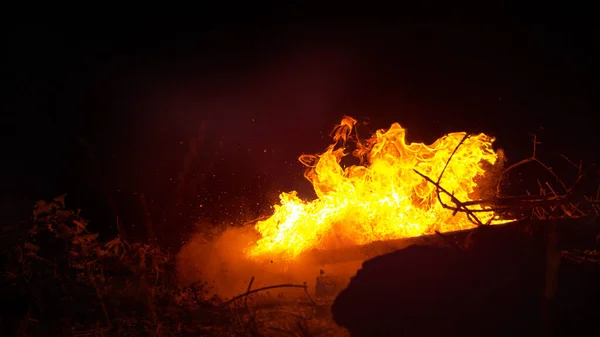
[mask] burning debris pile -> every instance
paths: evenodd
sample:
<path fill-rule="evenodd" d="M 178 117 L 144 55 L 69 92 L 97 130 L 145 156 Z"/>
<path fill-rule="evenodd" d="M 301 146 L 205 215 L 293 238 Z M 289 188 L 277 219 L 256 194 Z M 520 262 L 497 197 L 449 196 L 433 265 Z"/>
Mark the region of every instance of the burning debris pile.
<path fill-rule="evenodd" d="M 553 295 L 557 277 L 565 278 L 565 268 L 558 272 L 561 258 L 594 264 L 599 222 L 591 220 L 600 213 L 597 167 L 574 164 L 565 157 L 561 160 L 573 167 L 574 179 L 568 184 L 537 156 L 538 142 L 534 136 L 532 156 L 505 168 L 503 152 L 493 150 L 493 138 L 483 134 L 452 133 L 429 145 L 406 143 L 406 131 L 397 123 L 365 140 L 358 137 L 355 120 L 346 116 L 333 132 L 334 143 L 321 155 L 302 155 L 299 160 L 308 167 L 305 176 L 313 185 L 318 198 L 311 201 L 301 200 L 295 192 L 282 193 L 273 215 L 256 223 L 254 227 L 260 237 L 246 244 L 235 261 L 235 270 L 254 263 L 256 269 L 245 276 L 246 282 L 259 274 L 257 289 L 239 290 L 238 302 L 257 295 L 260 290 L 293 287 L 315 290 L 316 299 L 302 300 L 316 307 L 325 306 L 347 285 L 351 275 L 336 275 L 338 270 L 348 271 L 347 266 L 335 269 L 348 261 L 353 274 L 364 260 L 380 261 L 389 253 L 405 256 L 399 249 L 410 247 L 406 253 L 432 251 L 431 256 L 446 255 L 461 266 L 469 282 L 454 281 L 457 289 L 463 289 L 475 278 L 468 278 L 479 272 L 468 268 L 479 268 L 490 277 L 484 267 L 492 268 L 496 264 L 517 280 L 523 275 L 535 276 L 525 289 L 515 289 L 524 294 L 537 290 Z M 524 183 L 537 182 L 537 193 L 530 189 L 523 194 L 511 194 L 503 189 L 511 174 L 518 170 L 534 176 Z M 370 286 L 363 288 L 350 285 L 349 289 L 363 289 L 366 295 L 374 287 L 386 292 L 402 294 L 409 288 L 385 288 L 385 274 L 370 274 Z M 360 319 L 338 310 L 336 322 L 351 329 L 345 322 L 362 323 L 368 335 L 372 331 L 366 314 Z M 305 270 L 304 281 L 316 278 L 317 283 L 283 282 L 277 286 L 279 278 L 273 276 L 291 275 L 299 269 Z M 418 278 L 418 270 L 409 266 L 412 259 L 385 267 L 398 270 L 398 275 L 416 273 L 405 281 Z M 344 296 L 349 300 L 337 306 L 351 310 L 370 307 L 353 299 L 360 298 L 360 294 Z M 251 314 L 245 321 L 251 326 L 261 319 Z M 480 293 L 498 297 L 490 289 L 483 287 Z M 274 262 L 280 266 L 275 274 L 271 273 Z M 237 245 L 225 244 L 228 253 Z M 400 284 L 403 279 L 400 275 L 392 284 Z M 261 312 L 265 305 L 257 303 L 255 307 Z M 495 287 L 507 287 L 499 280 Z M 517 281 L 506 289 L 519 287 Z M 366 261 L 364 268 L 375 264 Z M 346 164 L 348 157 L 356 162 Z M 596 279 L 592 271 L 588 279 Z M 566 280 L 562 284 L 572 284 L 572 280 Z M 518 257 L 524 263 L 514 263 Z"/>
<path fill-rule="evenodd" d="M 334 272 L 348 278 L 361 265 L 332 266 L 336 259 L 323 263 L 320 253 L 331 256 L 330 252 L 386 242 L 474 228 L 479 225 L 494 225 L 511 221 L 510 215 L 494 213 L 492 203 L 476 203 L 493 194 L 497 185 L 504 160 L 502 151 L 493 150 L 494 138 L 484 134 L 451 133 L 429 144 L 406 142 L 406 130 L 396 122 L 388 129 L 379 130 L 367 138 L 359 137 L 357 120 L 346 116 L 332 131 L 333 142 L 324 152 L 317 155 L 302 155 L 299 159 L 307 168 L 305 176 L 314 188 L 316 199 L 307 201 L 300 199 L 295 191 L 280 194 L 280 203 L 275 205 L 273 214 L 249 227 L 229 229 L 207 244 L 193 239 L 180 255 L 184 271 L 198 269 L 187 279 L 193 279 L 195 274 L 216 282 L 219 294 L 229 296 L 242 292 L 251 276 L 262 275 L 256 282 L 257 287 L 267 286 L 265 280 L 287 283 L 311 282 L 320 269 L 325 269 L 328 275 Z M 359 254 L 355 261 L 362 262 L 374 254 Z M 439 178 L 437 182 L 431 181 L 428 176 Z M 463 202 L 473 203 L 467 207 Z"/>
<path fill-rule="evenodd" d="M 261 237 L 247 254 L 253 258 L 292 260 L 304 252 L 360 245 L 378 241 L 383 241 L 472 228 L 477 225 L 505 222 L 491 209 L 491 204 L 476 202 L 487 194 L 503 162 L 502 151 L 495 152 L 492 147 L 494 139 L 484 134 L 451 133 L 429 145 L 421 143 L 406 143 L 406 130 L 395 122 L 388 130 L 380 130 L 368 139 L 360 139 L 356 128 L 357 120 L 345 116 L 333 131 L 333 142 L 324 153 L 317 155 L 303 155 L 299 159 L 308 168 L 305 175 L 314 188 L 318 199 L 310 201 L 301 200 L 294 192 L 280 194 L 280 204 L 274 206 L 274 214 L 266 220 L 259 221 L 255 226 Z M 349 159 L 358 163 L 352 165 L 343 165 Z M 439 177 L 436 183 L 427 177 Z M 467 208 L 460 200 L 471 203 Z"/>
<path fill-rule="evenodd" d="M 590 176 L 596 173 L 597 167 L 584 168 L 563 157 L 570 165 L 574 165 L 578 176 L 569 187 L 554 171 L 537 157 L 538 141 L 534 135 L 532 156 L 504 168 L 505 157 L 502 150 L 494 151 L 492 146 L 495 139 L 484 134 L 450 133 L 430 145 L 406 142 L 406 130 L 395 122 L 388 130 L 380 130 L 366 140 L 359 138 L 355 119 L 346 116 L 333 130 L 333 142 L 324 153 L 317 155 L 303 155 L 298 159 L 308 168 L 304 175 L 313 185 L 317 198 L 311 201 L 300 200 L 295 191 L 280 194 L 280 204 L 274 206 L 274 215 L 257 222 L 255 228 L 261 236 L 254 245 L 247 249 L 247 255 L 254 259 L 291 261 L 308 252 L 327 251 L 396 240 L 470 229 L 483 226 L 501 224 L 529 218 L 545 219 L 582 218 L 598 212 L 597 196 L 588 196 L 581 192 L 590 186 Z M 538 178 L 539 193 L 533 195 L 529 190 L 523 195 L 508 195 L 501 191 L 509 173 L 532 163 L 555 179 L 551 182 L 541 182 Z M 352 165 L 343 165 L 349 157 L 359 163 Z"/>

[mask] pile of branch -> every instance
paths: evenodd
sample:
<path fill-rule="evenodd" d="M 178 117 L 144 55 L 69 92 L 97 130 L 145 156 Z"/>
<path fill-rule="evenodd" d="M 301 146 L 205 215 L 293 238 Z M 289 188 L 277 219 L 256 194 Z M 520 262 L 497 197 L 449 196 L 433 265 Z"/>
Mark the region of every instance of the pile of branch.
<path fill-rule="evenodd" d="M 509 166 L 501 172 L 493 198 L 468 201 L 462 201 L 442 186 L 441 182 L 444 174 L 455 153 L 470 135 L 466 134 L 451 154 L 436 181 L 415 169 L 414 172 L 436 187 L 437 197 L 440 204 L 445 208 L 453 211 L 454 215 L 458 213 L 464 213 L 471 222 L 478 226 L 489 225 L 495 219 L 501 218 L 519 220 L 526 218 L 544 220 L 569 218 L 574 219 L 600 215 L 600 184 L 598 184 L 596 194 L 590 196 L 582 193 L 582 187 L 588 178 L 600 175 L 600 170 L 594 165 L 584 168 L 583 163 L 575 164 L 562 154 L 562 158 L 568 161 L 579 172 L 576 180 L 569 187 L 550 167 L 537 158 L 537 147 L 540 143 L 533 134 L 533 152 L 532 156 Z M 549 173 L 555 178 L 555 182 L 551 183 L 547 181 L 542 182 L 538 180 L 539 190 L 537 194 L 528 193 L 524 195 L 501 195 L 501 185 L 506 179 L 507 173 L 527 164 L 536 164 Z M 484 224 L 476 214 L 483 213 L 493 213 L 497 215 Z M 448 196 L 453 205 L 446 204 L 441 198 L 442 194 Z"/>

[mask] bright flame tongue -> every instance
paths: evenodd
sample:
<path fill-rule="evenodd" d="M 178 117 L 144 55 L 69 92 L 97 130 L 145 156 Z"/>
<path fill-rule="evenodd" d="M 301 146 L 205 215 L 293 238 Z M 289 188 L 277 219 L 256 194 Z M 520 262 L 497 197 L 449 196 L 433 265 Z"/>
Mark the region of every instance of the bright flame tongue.
<path fill-rule="evenodd" d="M 436 180 L 454 150 L 466 133 L 451 133 L 429 145 L 418 143 L 407 144 L 405 139 L 406 131 L 396 122 L 387 130 L 380 130 L 368 140 L 360 140 L 352 130 L 357 121 L 350 117 L 345 117 L 333 132 L 334 143 L 323 153 L 316 156 L 304 155 L 298 159 L 309 168 L 304 175 L 313 185 L 318 198 L 312 201 L 302 201 L 294 191 L 280 194 L 280 205 L 274 205 L 274 213 L 270 218 L 258 222 L 255 227 L 262 236 L 248 252 L 251 257 L 278 257 L 285 260 L 290 260 L 307 250 L 332 248 L 421 235 L 431 233 L 435 230 L 442 232 L 470 228 L 474 226 L 461 212 L 453 216 L 451 210 L 444 209 L 437 199 L 436 188 L 414 172 L 413 168 Z M 485 172 L 481 164 L 483 160 L 493 165 L 498 157 L 491 147 L 494 139 L 484 134 L 468 137 L 455 153 L 446 170 L 440 184 L 462 201 L 471 201 L 477 185 L 475 177 Z M 343 168 L 340 164 L 342 158 L 349 154 L 350 146 L 354 148 L 352 154 L 361 164 Z M 477 214 L 484 223 L 495 215 L 484 212 Z M 448 196 L 442 195 L 442 201 L 452 205 Z"/>

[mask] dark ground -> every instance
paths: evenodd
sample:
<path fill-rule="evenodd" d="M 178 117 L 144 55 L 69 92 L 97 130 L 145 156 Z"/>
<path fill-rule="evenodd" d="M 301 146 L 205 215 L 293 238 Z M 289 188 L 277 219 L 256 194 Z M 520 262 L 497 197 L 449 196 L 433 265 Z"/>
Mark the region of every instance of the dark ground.
<path fill-rule="evenodd" d="M 447 19 L 419 21 L 402 16 L 394 20 L 370 18 L 363 7 L 347 18 L 331 20 L 317 19 L 318 11 L 294 6 L 287 8 L 204 8 L 191 20 L 154 20 L 140 16 L 100 21 L 82 17 L 76 20 L 51 19 L 32 22 L 16 19 L 4 30 L 7 60 L 4 64 L 11 90 L 4 93 L 9 105 L 3 117 L 2 219 L 7 224 L 29 214 L 33 201 L 67 193 L 70 207 L 83 209 L 91 227 L 110 237 L 116 233 L 115 212 L 133 235 L 143 238 L 146 234 L 137 230 L 146 219 L 139 194 L 145 195 L 151 219 L 163 245 L 176 248 L 199 216 L 221 223 L 240 223 L 266 213 L 280 191 L 298 190 L 307 197 L 313 192 L 302 176 L 303 167 L 296 161 L 299 154 L 321 152 L 329 141 L 327 134 L 344 114 L 370 118 L 373 128 L 387 127 L 396 120 L 408 128 L 411 140 L 430 142 L 445 133 L 462 130 L 487 132 L 498 137 L 498 145 L 506 148 L 509 159 L 520 159 L 530 154 L 529 132 L 540 132 L 546 153 L 568 153 L 570 157 L 598 161 L 597 123 L 590 120 L 597 106 L 595 21 L 586 9 L 544 6 L 530 9 L 536 16 L 524 15 L 529 9 L 488 8 L 483 15 L 469 16 L 472 8 L 450 8 L 462 15 Z M 185 171 L 184 158 L 194 137 L 200 142 Z M 381 12 L 402 13 L 401 9 Z"/>

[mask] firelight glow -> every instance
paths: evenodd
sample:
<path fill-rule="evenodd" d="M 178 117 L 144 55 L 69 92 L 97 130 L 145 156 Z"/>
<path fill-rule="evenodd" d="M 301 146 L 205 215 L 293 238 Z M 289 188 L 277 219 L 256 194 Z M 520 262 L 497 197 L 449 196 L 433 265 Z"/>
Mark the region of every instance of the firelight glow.
<path fill-rule="evenodd" d="M 308 201 L 300 199 L 295 191 L 280 193 L 280 203 L 274 206 L 274 214 L 267 219 L 256 223 L 255 228 L 262 236 L 247 252 L 248 256 L 255 259 L 269 258 L 290 261 L 302 253 L 314 249 L 326 249 L 365 244 L 380 240 L 389 240 L 431 234 L 435 231 L 444 232 L 473 228 L 474 224 L 462 213 L 453 214 L 452 210 L 446 209 L 439 203 L 435 186 L 414 172 L 415 169 L 436 181 L 456 147 L 465 136 L 464 132 L 451 133 L 437 140 L 431 145 L 406 142 L 406 130 L 396 123 L 386 130 L 379 130 L 367 140 L 359 139 L 355 131 L 356 119 L 345 116 L 332 132 L 333 142 L 324 153 L 317 155 L 303 155 L 298 159 L 308 168 L 304 175 L 312 184 L 317 196 L 316 200 Z M 498 154 L 491 148 L 495 138 L 482 134 L 469 136 L 457 150 L 445 171 L 440 184 L 462 201 L 470 201 L 478 198 L 477 178 L 485 174 L 485 167 L 493 166 L 498 161 Z M 343 167 L 342 159 L 352 155 L 360 164 Z M 495 220 L 493 212 L 482 212 L 477 215 L 484 222 Z M 449 196 L 441 195 L 442 200 L 447 204 L 453 205 Z M 480 205 L 471 209 L 483 209 Z"/>

